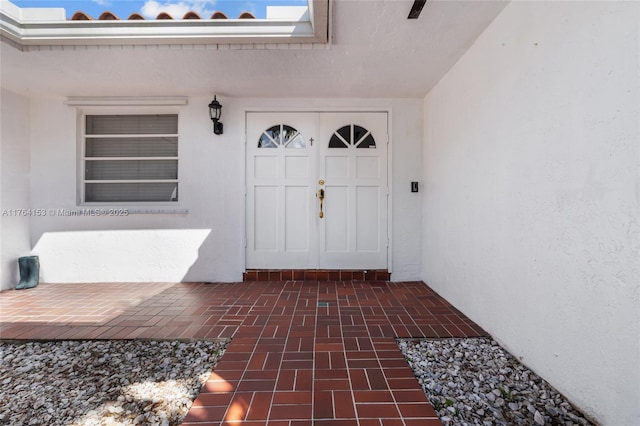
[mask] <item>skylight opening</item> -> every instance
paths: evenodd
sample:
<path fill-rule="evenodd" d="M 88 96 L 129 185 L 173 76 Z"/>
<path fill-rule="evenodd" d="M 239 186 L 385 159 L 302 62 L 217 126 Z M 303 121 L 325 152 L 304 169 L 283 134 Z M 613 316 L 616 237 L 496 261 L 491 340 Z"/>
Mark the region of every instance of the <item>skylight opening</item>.
<path fill-rule="evenodd" d="M 328 43 L 329 0 L 96 0 L 88 1 L 66 0 L 5 0 L 0 2 L 0 34 L 15 47 L 21 49 L 25 46 L 66 45 L 105 45 L 178 44 L 183 45 L 206 44 L 272 44 L 317 43 Z"/>
<path fill-rule="evenodd" d="M 12 3 L 21 8 L 64 8 L 66 19 L 112 20 L 117 19 L 124 20 L 142 18 L 146 20 L 167 19 L 181 20 L 188 19 L 289 19 L 302 16 L 309 9 L 308 0 L 92 0 L 88 1 L 68 0 L 11 0 Z"/>

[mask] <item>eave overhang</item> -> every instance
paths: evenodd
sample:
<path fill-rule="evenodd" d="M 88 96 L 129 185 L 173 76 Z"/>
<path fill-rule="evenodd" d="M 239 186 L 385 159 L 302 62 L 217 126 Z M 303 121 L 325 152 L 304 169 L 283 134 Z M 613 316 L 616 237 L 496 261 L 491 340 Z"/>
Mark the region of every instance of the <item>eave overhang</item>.
<path fill-rule="evenodd" d="M 9 40 L 18 46 L 109 45 L 212 44 L 328 43 L 329 0 L 309 0 L 309 12 L 299 20 L 277 19 L 231 19 L 219 20 L 213 19 L 191 20 L 110 20 L 75 21 L 65 20 L 63 9 L 44 9 L 54 13 L 30 13 L 26 20 L 22 9 L 3 1 L 0 10 L 0 36 Z M 61 10 L 63 19 L 42 19 Z"/>

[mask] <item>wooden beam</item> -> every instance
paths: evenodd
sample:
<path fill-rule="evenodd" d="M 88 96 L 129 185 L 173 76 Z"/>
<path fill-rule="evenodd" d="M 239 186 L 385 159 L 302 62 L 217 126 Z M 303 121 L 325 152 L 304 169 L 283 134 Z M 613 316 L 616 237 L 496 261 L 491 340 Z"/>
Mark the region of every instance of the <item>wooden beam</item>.
<path fill-rule="evenodd" d="M 410 12 L 408 16 L 408 19 L 418 19 L 424 6 L 425 6 L 427 0 L 414 0 L 414 2 Z"/>

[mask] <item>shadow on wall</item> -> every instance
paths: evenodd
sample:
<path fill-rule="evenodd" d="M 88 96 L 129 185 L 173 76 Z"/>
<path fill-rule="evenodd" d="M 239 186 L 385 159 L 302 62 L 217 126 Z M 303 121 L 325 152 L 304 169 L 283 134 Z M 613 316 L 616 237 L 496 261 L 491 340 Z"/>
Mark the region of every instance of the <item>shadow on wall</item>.
<path fill-rule="evenodd" d="M 40 281 L 49 283 L 64 282 L 68 283 L 79 282 L 179 282 L 189 278 L 191 268 L 199 261 L 201 248 L 211 233 L 211 229 L 149 229 L 145 230 L 105 230 L 50 232 L 44 232 L 37 241 L 32 252 L 40 257 L 41 269 Z"/>

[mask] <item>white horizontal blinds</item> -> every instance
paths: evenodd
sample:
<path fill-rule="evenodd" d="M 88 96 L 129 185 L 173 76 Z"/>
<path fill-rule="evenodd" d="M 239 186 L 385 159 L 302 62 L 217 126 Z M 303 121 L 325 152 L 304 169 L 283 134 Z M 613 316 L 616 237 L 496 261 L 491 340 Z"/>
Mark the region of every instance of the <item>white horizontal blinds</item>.
<path fill-rule="evenodd" d="M 117 160 L 109 161 L 87 161 L 85 175 L 87 180 L 140 180 L 159 179 L 163 180 L 170 179 L 177 179 L 177 161 L 173 160 L 125 160 L 121 161 Z"/>
<path fill-rule="evenodd" d="M 148 134 L 177 134 L 178 130 L 178 124 L 177 115 L 173 114 L 158 115 L 99 115 L 87 116 L 86 135 L 110 135 L 129 134 L 133 135 Z"/>
<path fill-rule="evenodd" d="M 178 116 L 174 114 L 162 115 L 86 115 L 84 168 L 85 202 L 178 201 Z"/>
<path fill-rule="evenodd" d="M 178 190 L 177 183 L 157 183 L 152 183 L 86 183 L 85 190 L 87 201 L 102 202 L 111 202 L 115 201 L 122 202 L 147 202 L 177 200 L 178 194 Z"/>
<path fill-rule="evenodd" d="M 178 153 L 177 137 L 149 137 L 139 138 L 135 137 L 121 138 L 108 138 L 98 137 L 94 138 L 89 136 L 86 140 L 86 157 L 177 157 Z"/>

